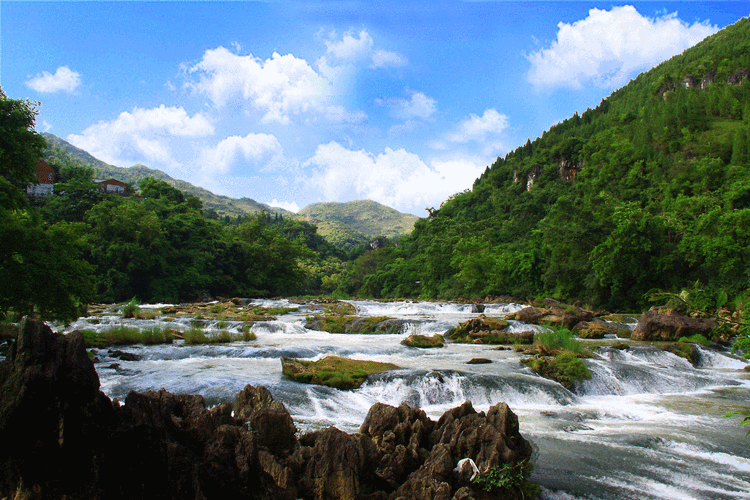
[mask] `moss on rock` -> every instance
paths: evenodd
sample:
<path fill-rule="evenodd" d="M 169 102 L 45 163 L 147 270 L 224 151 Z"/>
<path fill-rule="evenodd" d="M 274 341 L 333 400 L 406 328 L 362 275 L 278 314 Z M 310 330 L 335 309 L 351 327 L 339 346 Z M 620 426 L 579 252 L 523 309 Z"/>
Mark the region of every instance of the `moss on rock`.
<path fill-rule="evenodd" d="M 520 359 L 520 362 L 528 366 L 538 374 L 557 381 L 567 388 L 572 390 L 576 382 L 591 379 L 592 373 L 581 359 L 573 353 L 567 352 L 563 352 L 553 357 L 539 355 L 529 358 Z"/>
<path fill-rule="evenodd" d="M 401 341 L 401 343 L 410 347 L 425 348 L 444 347 L 444 339 L 442 335 L 436 334 L 431 337 L 424 335 L 409 335 L 408 337 Z"/>
<path fill-rule="evenodd" d="M 294 381 L 328 386 L 340 389 L 353 389 L 359 387 L 365 380 L 370 375 L 400 368 L 396 364 L 371 361 L 357 360 L 334 356 L 329 356 L 317 361 L 309 361 L 285 357 L 281 358 L 283 373 Z"/>

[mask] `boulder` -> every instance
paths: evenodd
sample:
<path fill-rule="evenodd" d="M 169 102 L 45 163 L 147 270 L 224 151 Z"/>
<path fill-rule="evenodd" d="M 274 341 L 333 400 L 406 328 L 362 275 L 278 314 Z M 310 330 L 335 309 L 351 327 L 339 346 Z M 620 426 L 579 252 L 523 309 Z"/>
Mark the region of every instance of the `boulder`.
<path fill-rule="evenodd" d="M 505 319 L 522 321 L 526 323 L 537 324 L 549 323 L 555 325 L 559 325 L 571 329 L 577 324 L 583 321 L 591 321 L 594 316 L 594 312 L 582 308 L 576 305 L 569 305 L 561 303 L 553 299 L 548 298 L 543 301 L 544 306 L 543 308 L 531 306 L 525 308 L 517 312 L 507 315 Z"/>
<path fill-rule="evenodd" d="M 400 342 L 409 347 L 425 348 L 444 347 L 444 339 L 440 334 L 436 334 L 431 337 L 424 335 L 411 334 Z"/>
<path fill-rule="evenodd" d="M 688 337 L 698 334 L 710 339 L 712 331 L 716 324 L 714 319 L 692 318 L 673 310 L 663 311 L 654 308 L 643 313 L 639 319 L 636 327 L 631 336 L 631 340 L 653 341 L 663 341 L 678 340 L 682 337 Z"/>

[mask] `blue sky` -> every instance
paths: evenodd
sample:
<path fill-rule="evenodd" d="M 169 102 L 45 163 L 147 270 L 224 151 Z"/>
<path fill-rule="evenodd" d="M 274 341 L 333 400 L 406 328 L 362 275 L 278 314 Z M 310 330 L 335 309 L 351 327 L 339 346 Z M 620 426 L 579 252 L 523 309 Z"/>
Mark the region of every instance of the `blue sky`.
<path fill-rule="evenodd" d="M 294 210 L 317 201 L 346 201 L 368 198 L 420 216 L 455 193 L 467 189 L 495 158 L 538 136 L 556 122 L 592 106 L 637 75 L 750 13 L 748 2 L 653 2 L 635 3 L 585 2 L 332 1 L 320 2 L 18 2 L 0 1 L 0 84 L 9 97 L 41 101 L 37 130 L 52 132 L 107 162 L 124 168 L 140 163 L 230 197 L 244 197 Z"/>

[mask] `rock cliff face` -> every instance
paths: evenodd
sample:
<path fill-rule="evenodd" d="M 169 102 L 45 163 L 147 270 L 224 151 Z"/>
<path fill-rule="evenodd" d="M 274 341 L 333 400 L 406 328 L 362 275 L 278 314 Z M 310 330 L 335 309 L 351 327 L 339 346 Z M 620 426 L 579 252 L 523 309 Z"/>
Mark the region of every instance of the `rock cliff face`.
<path fill-rule="evenodd" d="M 332 427 L 298 437 L 289 411 L 263 387 L 247 386 L 233 401 L 209 409 L 200 395 L 173 395 L 166 391 L 128 394 L 123 406 L 105 396 L 99 389 L 99 381 L 80 334 L 57 335 L 43 324 L 25 320 L 7 358 L 0 366 L 0 498 L 54 498 L 83 499 L 188 498 L 358 500 L 434 499 L 479 500 L 487 496 L 471 484 L 475 464 L 481 474 L 494 466 L 529 460 L 532 446 L 519 434 L 517 418 L 503 402 L 486 412 L 476 412 L 468 402 L 434 422 L 420 410 L 403 405 L 397 408 L 382 404 L 373 405 L 358 434 L 348 434 Z M 521 492 L 508 490 L 506 498 L 521 498 Z"/>

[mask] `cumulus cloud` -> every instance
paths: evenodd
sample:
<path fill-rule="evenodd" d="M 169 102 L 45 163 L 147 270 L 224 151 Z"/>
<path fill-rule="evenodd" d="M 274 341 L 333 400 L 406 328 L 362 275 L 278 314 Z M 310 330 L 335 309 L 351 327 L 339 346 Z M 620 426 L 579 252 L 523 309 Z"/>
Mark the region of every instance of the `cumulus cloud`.
<path fill-rule="evenodd" d="M 463 120 L 450 132 L 443 135 L 441 140 L 434 141 L 429 145 L 436 150 L 447 150 L 449 145 L 473 143 L 484 156 L 495 156 L 504 148 L 502 140 L 504 131 L 508 128 L 509 122 L 508 117 L 491 108 L 486 110 L 482 116 L 472 114 Z"/>
<path fill-rule="evenodd" d="M 329 93 L 328 82 L 312 69 L 307 62 L 290 54 L 284 55 L 273 53 L 272 57 L 264 61 L 251 55 L 243 56 L 231 52 L 223 47 L 205 51 L 201 61 L 187 70 L 198 75 L 199 81 L 186 84 L 186 86 L 207 95 L 217 107 L 223 107 L 231 100 L 239 99 L 248 102 L 256 109 L 264 113 L 263 122 L 290 122 L 290 116 L 304 112 L 317 105 Z"/>
<path fill-rule="evenodd" d="M 372 55 L 372 66 L 376 68 L 393 67 L 400 67 L 408 64 L 408 59 L 404 56 L 396 52 L 383 50 L 384 49 L 377 49 Z"/>
<path fill-rule="evenodd" d="M 278 201 L 275 197 L 272 202 L 268 203 L 268 206 L 281 208 L 295 213 L 299 212 L 300 208 L 296 202 L 288 202 Z"/>
<path fill-rule="evenodd" d="M 200 165 L 202 170 L 209 172 L 226 172 L 242 161 L 257 164 L 269 160 L 272 156 L 281 154 L 281 145 L 275 136 L 261 133 L 257 134 L 251 133 L 244 137 L 238 136 L 231 136 L 221 141 L 217 146 L 204 150 L 200 156 Z"/>
<path fill-rule="evenodd" d="M 718 31 L 718 27 L 703 23 L 687 24 L 676 17 L 676 13 L 657 18 L 649 18 L 638 13 L 634 6 L 613 7 L 611 11 L 591 9 L 587 17 L 572 24 L 559 22 L 557 38 L 549 47 L 526 55 L 532 66 L 526 79 L 536 87 L 564 87 L 579 88 L 588 83 L 603 87 L 624 84 L 636 73 L 654 66 L 692 46 L 704 38 Z"/>
<path fill-rule="evenodd" d="M 315 154 L 305 165 L 314 167 L 311 183 L 319 188 L 328 201 L 345 201 L 361 198 L 371 199 L 402 210 L 420 211 L 426 206 L 435 206 L 456 192 L 469 187 L 485 168 L 467 160 L 433 161 L 429 166 L 416 155 L 402 149 L 396 150 L 385 148 L 384 152 L 376 155 L 364 150 L 350 150 L 335 142 L 319 145 Z"/>
<path fill-rule="evenodd" d="M 136 162 L 156 163 L 165 166 L 178 164 L 172 157 L 171 142 L 173 138 L 185 138 L 204 137 L 214 133 L 213 125 L 200 112 L 190 117 L 182 107 L 166 107 L 162 105 L 157 108 L 148 109 L 134 108 L 132 112 L 122 112 L 116 119 L 109 121 L 101 121 L 87 128 L 80 135 L 72 134 L 67 137 L 68 142 L 111 164 L 129 166 Z"/>
<path fill-rule="evenodd" d="M 53 93 L 61 91 L 72 93 L 81 85 L 81 74 L 72 70 L 67 66 L 60 66 L 53 75 L 46 71 L 31 78 L 25 82 L 28 87 L 40 93 Z"/>
<path fill-rule="evenodd" d="M 328 58 L 339 64 L 353 63 L 370 59 L 371 68 L 401 67 L 408 64 L 408 59 L 398 52 L 390 51 L 380 48 L 375 49 L 373 39 L 366 30 L 362 30 L 355 36 L 353 30 L 349 30 L 338 40 L 335 32 L 330 34 L 329 39 L 325 41 L 326 47 L 326 56 L 320 60 L 329 65 Z"/>
<path fill-rule="evenodd" d="M 343 61 L 352 61 L 363 58 L 368 57 L 372 50 L 373 44 L 373 40 L 366 30 L 361 30 L 357 38 L 354 36 L 351 30 L 344 34 L 342 39 L 338 41 L 329 40 L 325 41 L 327 47 L 326 54 Z"/>
<path fill-rule="evenodd" d="M 379 98 L 375 100 L 376 104 L 390 108 L 394 116 L 401 119 L 420 118 L 429 118 L 436 110 L 436 101 L 428 97 L 424 94 L 420 92 L 412 92 L 408 99 L 393 98 L 387 99 Z"/>

